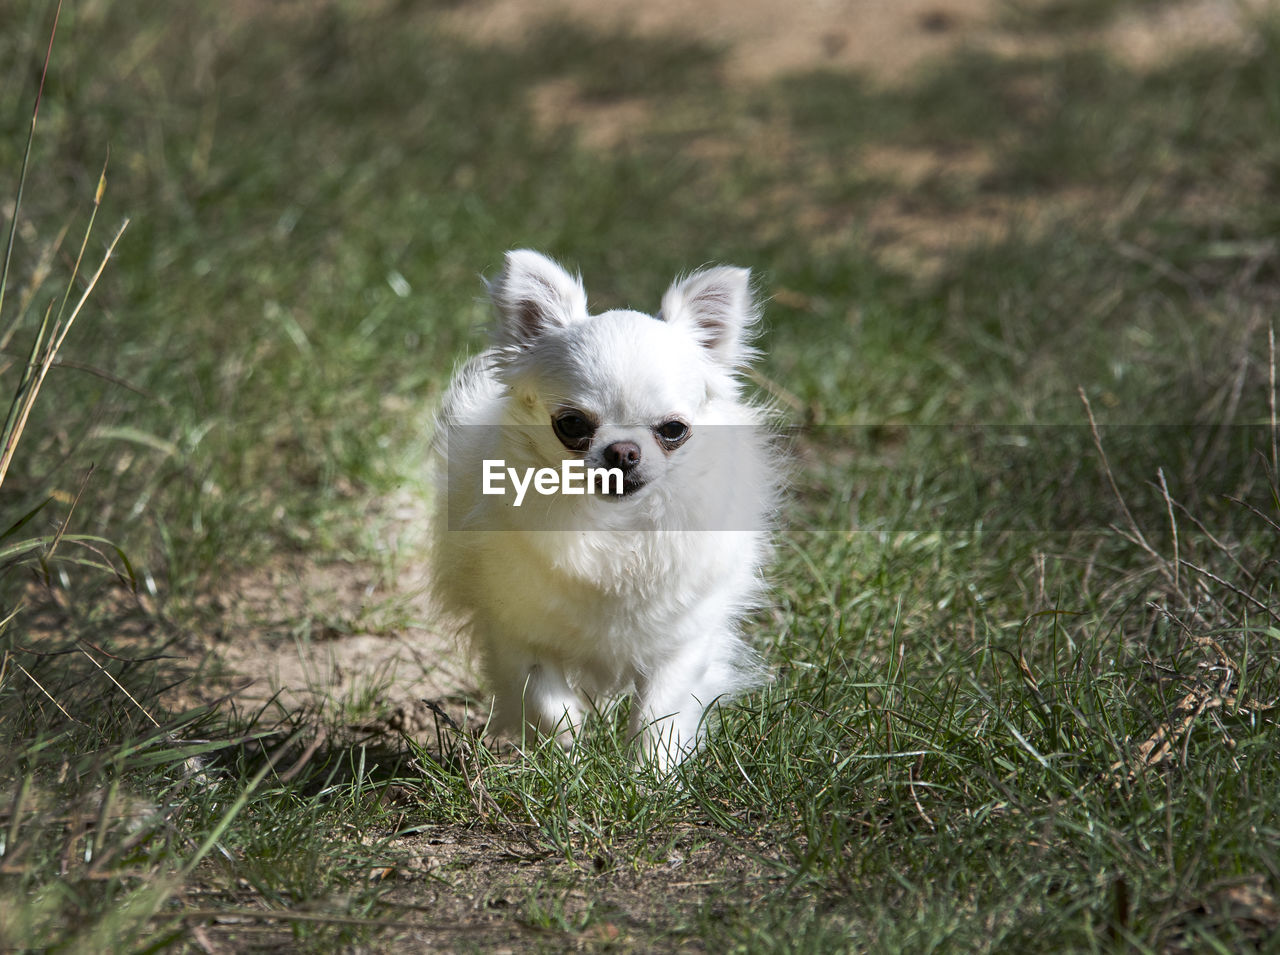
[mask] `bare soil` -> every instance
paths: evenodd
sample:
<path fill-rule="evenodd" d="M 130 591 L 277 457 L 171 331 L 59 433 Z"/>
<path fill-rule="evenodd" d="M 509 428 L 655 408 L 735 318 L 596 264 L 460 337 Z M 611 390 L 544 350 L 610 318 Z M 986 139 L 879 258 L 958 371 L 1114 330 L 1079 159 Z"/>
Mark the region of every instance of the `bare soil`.
<path fill-rule="evenodd" d="M 533 4 L 519 0 L 486 0 L 459 5 L 446 16 L 451 28 L 473 40 L 514 45 L 547 20 L 569 20 L 607 31 L 623 30 L 649 36 L 685 36 L 725 51 L 728 77 L 735 82 L 760 82 L 793 72 L 816 69 L 856 70 L 886 85 L 908 81 L 923 62 L 963 46 L 1024 49 L 1028 38 L 1010 29 L 1006 15 L 1011 6 L 1034 8 L 1044 0 L 1013 4 L 997 0 L 843 0 L 649 0 L 641 4 L 619 0 L 570 0 Z M 1186 0 L 1128 13 L 1084 41 L 1102 45 L 1127 62 L 1144 68 L 1156 65 L 1192 46 L 1248 42 L 1247 10 L 1267 0 Z"/>

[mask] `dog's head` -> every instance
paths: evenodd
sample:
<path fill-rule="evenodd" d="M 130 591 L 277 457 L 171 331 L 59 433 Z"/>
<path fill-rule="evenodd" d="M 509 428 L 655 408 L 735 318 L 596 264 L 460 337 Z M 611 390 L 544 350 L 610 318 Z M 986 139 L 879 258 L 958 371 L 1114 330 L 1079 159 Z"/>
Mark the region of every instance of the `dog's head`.
<path fill-rule="evenodd" d="M 712 267 L 678 280 L 666 291 L 657 317 L 624 309 L 590 316 L 582 281 L 539 253 L 520 249 L 507 254 L 504 272 L 489 286 L 496 313 L 497 375 L 509 389 L 523 434 L 531 435 L 534 456 L 549 467 L 569 458 L 581 459 L 587 468 L 619 469 L 623 476 L 621 497 L 630 497 L 662 481 L 687 458 L 721 454 L 712 448 L 725 443 L 712 435 L 726 408 L 738 402 L 738 375 L 754 354 L 748 341 L 756 316 L 747 269 Z M 732 468 L 732 461 L 720 461 L 721 468 Z"/>

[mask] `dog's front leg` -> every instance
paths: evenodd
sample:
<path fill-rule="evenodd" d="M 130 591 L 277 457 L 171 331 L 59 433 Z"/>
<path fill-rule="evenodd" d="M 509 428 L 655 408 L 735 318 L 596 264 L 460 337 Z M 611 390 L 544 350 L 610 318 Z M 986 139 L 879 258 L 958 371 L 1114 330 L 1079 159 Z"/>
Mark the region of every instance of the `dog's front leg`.
<path fill-rule="evenodd" d="M 636 694 L 630 714 L 630 734 L 637 744 L 639 760 L 661 773 L 667 773 L 698 748 L 706 735 L 708 710 L 729 688 L 718 666 L 709 658 L 704 645 L 693 644 L 636 681 Z"/>
<path fill-rule="evenodd" d="M 499 731 L 509 733 L 522 741 L 528 736 L 551 736 L 565 749 L 571 749 L 583 717 L 582 703 L 559 666 L 525 651 L 506 648 L 501 653 L 491 650 L 486 653 L 488 675 L 495 693 L 494 727 Z"/>

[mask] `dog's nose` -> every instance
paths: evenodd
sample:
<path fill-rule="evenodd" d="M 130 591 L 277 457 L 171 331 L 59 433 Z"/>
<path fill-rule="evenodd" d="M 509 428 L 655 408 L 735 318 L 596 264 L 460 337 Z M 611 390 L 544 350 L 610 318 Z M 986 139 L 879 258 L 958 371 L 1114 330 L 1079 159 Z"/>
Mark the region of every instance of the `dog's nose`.
<path fill-rule="evenodd" d="M 619 441 L 606 446 L 603 451 L 603 455 L 606 465 L 610 468 L 618 468 L 625 472 L 629 471 L 639 464 L 641 457 L 641 449 L 637 443 L 630 441 Z"/>

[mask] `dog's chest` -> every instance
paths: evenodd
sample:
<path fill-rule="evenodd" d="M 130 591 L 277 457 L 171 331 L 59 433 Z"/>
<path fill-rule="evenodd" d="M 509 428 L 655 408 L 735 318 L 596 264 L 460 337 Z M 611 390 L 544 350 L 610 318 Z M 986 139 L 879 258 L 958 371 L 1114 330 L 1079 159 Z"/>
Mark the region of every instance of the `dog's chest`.
<path fill-rule="evenodd" d="M 661 640 L 674 618 L 686 610 L 689 595 L 698 589 L 697 571 L 691 568 L 687 549 L 678 538 L 656 534 L 620 535 L 594 533 L 532 535 L 525 541 L 528 551 L 519 561 L 503 560 L 504 567 L 492 566 L 494 587 L 490 591 L 514 633 L 522 633 L 531 645 L 579 659 L 600 654 L 628 656 Z"/>

